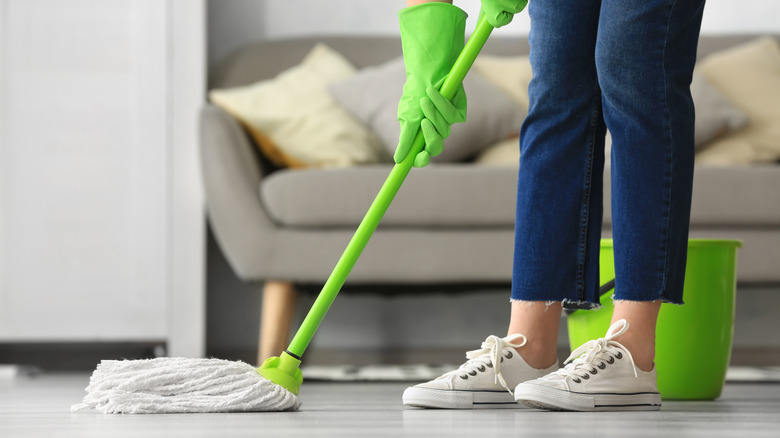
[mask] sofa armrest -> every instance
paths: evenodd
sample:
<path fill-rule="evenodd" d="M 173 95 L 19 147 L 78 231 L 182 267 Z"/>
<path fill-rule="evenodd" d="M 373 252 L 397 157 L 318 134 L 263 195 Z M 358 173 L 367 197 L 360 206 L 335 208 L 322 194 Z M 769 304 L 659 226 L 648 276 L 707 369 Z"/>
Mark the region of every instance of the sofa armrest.
<path fill-rule="evenodd" d="M 252 268 L 263 248 L 271 250 L 275 226 L 263 208 L 259 196 L 259 183 L 269 171 L 259 159 L 252 143 L 237 121 L 215 105 L 206 105 L 201 111 L 200 117 L 201 151 L 201 163 L 209 220 L 216 239 L 230 265 L 238 277 L 246 281 L 258 280 L 248 274 L 257 270 Z"/>

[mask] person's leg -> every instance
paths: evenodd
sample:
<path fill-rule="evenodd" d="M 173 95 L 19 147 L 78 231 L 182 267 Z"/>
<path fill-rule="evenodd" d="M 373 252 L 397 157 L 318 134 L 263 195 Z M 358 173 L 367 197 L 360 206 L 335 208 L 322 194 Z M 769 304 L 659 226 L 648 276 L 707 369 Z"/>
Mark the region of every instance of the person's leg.
<path fill-rule="evenodd" d="M 520 132 L 520 163 L 518 175 L 512 291 L 512 301 L 548 301 L 597 302 L 599 241 L 601 232 L 605 125 L 602 116 L 601 92 L 599 88 L 594 57 L 600 1 L 564 0 L 530 2 L 528 7 L 531 23 L 529 38 L 530 56 L 533 78 L 529 86 L 529 111 Z"/>
<path fill-rule="evenodd" d="M 530 2 L 528 8 L 531 20 L 530 45 L 530 60 L 534 76 L 529 87 L 529 113 L 521 129 L 520 142 L 521 153 L 518 180 L 511 316 L 508 332 L 525 334 L 529 342 L 518 351 L 531 366 L 544 367 L 556 362 L 557 337 L 562 302 L 598 304 L 598 256 L 602 214 L 602 182 L 605 127 L 601 109 L 601 97 L 594 58 L 600 1 L 567 0 Z"/>
<path fill-rule="evenodd" d="M 694 140 L 694 110 L 689 88 L 696 54 L 703 0 L 676 1 L 672 0 L 605 0 L 596 54 L 604 105 L 604 117 L 612 135 L 612 208 L 616 277 L 614 322 L 624 318 L 631 328 L 615 340 L 628 348 L 640 369 L 651 370 L 655 349 L 655 326 L 661 302 L 681 304 L 685 269 L 693 174 Z"/>
<path fill-rule="evenodd" d="M 534 76 L 530 88 L 530 110 L 521 132 L 521 158 L 518 188 L 517 224 L 511 312 L 508 337 L 489 336 L 479 349 L 468 353 L 468 361 L 458 368 L 434 380 L 407 388 L 402 398 L 407 406 L 448 408 L 519 407 L 511 393 L 518 383 L 544 376 L 558 368 L 555 356 L 562 300 L 591 302 L 596 299 L 598 242 L 601 225 L 601 210 L 604 127 L 594 61 L 594 55 L 599 1 L 563 0 L 530 2 L 528 9 L 532 24 L 530 36 L 531 60 Z"/>
<path fill-rule="evenodd" d="M 591 341 L 575 350 L 568 366 L 546 377 L 517 385 L 515 399 L 529 406 L 561 410 L 658 410 L 661 403 L 653 361 L 656 320 L 662 301 L 681 304 L 691 195 L 693 154 L 693 108 L 689 88 L 696 51 L 703 0 L 603 0 L 596 49 L 596 63 L 602 94 L 604 117 L 612 135 L 612 207 L 616 273 L 616 304 L 613 322 L 605 337 Z"/>
<path fill-rule="evenodd" d="M 694 143 L 694 109 L 690 91 L 690 85 L 696 54 L 703 0 L 674 1 L 670 0 L 604 0 L 605 7 L 609 5 L 611 24 L 600 29 L 597 60 L 604 99 L 604 115 L 612 136 L 612 207 L 616 278 L 615 298 L 619 300 L 644 301 L 661 300 L 681 305 L 685 267 L 693 175 Z"/>

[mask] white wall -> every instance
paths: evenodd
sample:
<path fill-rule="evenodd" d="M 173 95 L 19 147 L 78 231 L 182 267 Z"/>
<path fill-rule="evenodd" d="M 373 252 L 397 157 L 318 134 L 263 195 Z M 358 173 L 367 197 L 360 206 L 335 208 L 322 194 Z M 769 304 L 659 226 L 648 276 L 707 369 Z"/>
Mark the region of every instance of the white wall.
<path fill-rule="evenodd" d="M 307 35 L 364 34 L 397 35 L 397 11 L 405 5 L 404 0 L 209 0 L 209 54 L 212 67 L 228 54 L 247 42 L 263 39 L 276 39 Z M 703 34 L 773 33 L 780 34 L 780 0 L 708 0 L 701 30 Z M 496 31 L 497 36 L 526 35 L 530 26 L 528 15 L 520 13 L 511 24 Z M 455 0 L 455 4 L 467 11 L 470 16 L 467 29 L 473 29 L 481 0 Z"/>
<path fill-rule="evenodd" d="M 205 87 L 205 0 L 134 0 L 118 1 L 72 0 L 0 0 L 0 342 L 168 342 L 171 354 L 195 356 L 203 353 L 204 230 L 203 199 L 198 150 L 198 115 Z"/>

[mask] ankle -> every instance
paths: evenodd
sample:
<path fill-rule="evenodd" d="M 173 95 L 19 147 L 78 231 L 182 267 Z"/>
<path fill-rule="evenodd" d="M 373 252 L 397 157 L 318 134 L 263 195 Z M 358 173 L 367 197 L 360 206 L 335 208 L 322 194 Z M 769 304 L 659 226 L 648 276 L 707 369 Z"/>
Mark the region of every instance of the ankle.
<path fill-rule="evenodd" d="M 639 340 L 623 336 L 617 338 L 614 340 L 625 347 L 630 353 L 636 367 L 641 370 L 647 372 L 652 370 L 654 366 L 655 349 L 654 346 L 654 339 L 648 340 Z"/>
<path fill-rule="evenodd" d="M 646 352 L 639 352 L 639 354 L 635 354 L 633 350 L 628 349 L 631 353 L 634 360 L 634 363 L 637 368 L 642 371 L 647 372 L 651 371 L 654 367 L 654 352 L 644 353 Z"/>
<path fill-rule="evenodd" d="M 550 348 L 549 346 L 531 345 L 526 345 L 517 349 L 516 349 L 518 353 L 529 366 L 536 369 L 545 369 L 557 364 L 557 348 Z"/>
<path fill-rule="evenodd" d="M 517 349 L 518 353 L 529 366 L 538 369 L 545 369 L 554 365 L 557 361 L 557 342 L 562 306 L 561 302 L 529 301 L 512 301 L 511 306 L 511 315 L 508 334 L 521 333 L 526 337 L 527 341 L 523 347 Z"/>
<path fill-rule="evenodd" d="M 616 300 L 613 313 L 612 324 L 624 319 L 629 325 L 629 329 L 615 340 L 623 345 L 631 354 L 637 367 L 644 371 L 652 370 L 655 351 L 655 336 L 657 320 L 661 305 L 661 301 L 638 301 Z"/>

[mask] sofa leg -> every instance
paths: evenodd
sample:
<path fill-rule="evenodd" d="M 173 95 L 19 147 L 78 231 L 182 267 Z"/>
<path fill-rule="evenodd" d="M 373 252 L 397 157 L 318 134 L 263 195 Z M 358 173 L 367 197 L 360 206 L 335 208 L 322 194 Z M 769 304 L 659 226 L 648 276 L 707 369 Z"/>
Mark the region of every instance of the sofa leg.
<path fill-rule="evenodd" d="M 258 354 L 258 365 L 269 357 L 278 356 L 287 346 L 297 295 L 297 290 L 294 284 L 284 281 L 266 281 L 263 287 L 262 306 Z"/>

